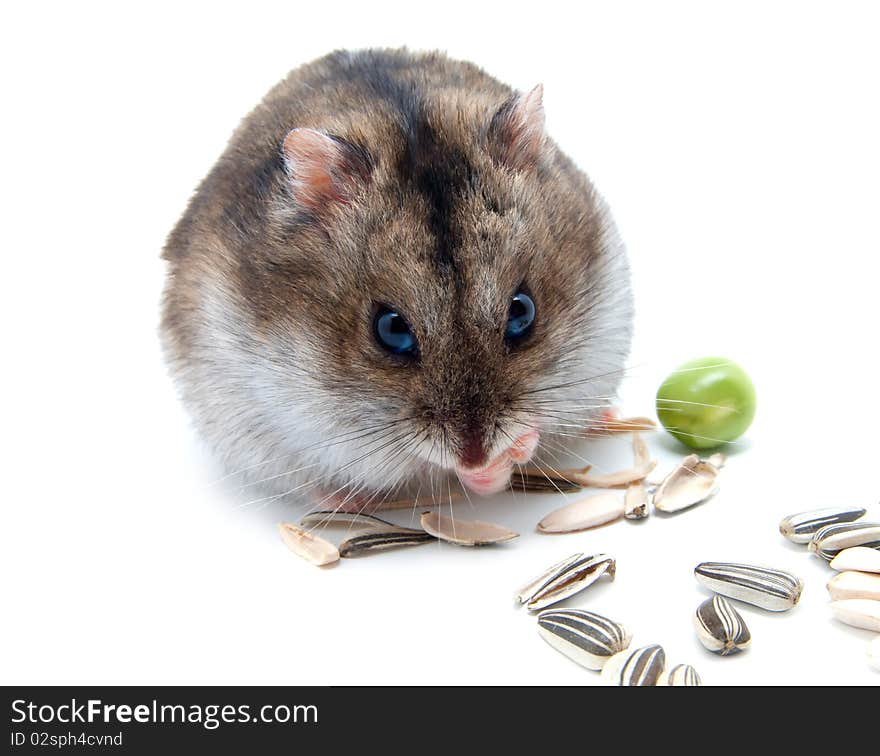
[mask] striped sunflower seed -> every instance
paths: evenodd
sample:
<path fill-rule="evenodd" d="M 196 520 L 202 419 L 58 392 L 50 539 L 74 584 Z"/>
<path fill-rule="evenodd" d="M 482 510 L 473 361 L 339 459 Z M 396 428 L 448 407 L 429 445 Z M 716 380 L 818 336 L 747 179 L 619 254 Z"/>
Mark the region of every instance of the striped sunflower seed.
<path fill-rule="evenodd" d="M 880 601 L 865 599 L 847 599 L 831 602 L 830 607 L 836 619 L 852 626 L 870 630 L 880 633 Z"/>
<path fill-rule="evenodd" d="M 525 604 L 533 597 L 535 593 L 551 579 L 559 575 L 566 568 L 584 557 L 583 553 L 578 552 L 555 564 L 525 585 L 516 592 L 515 599 L 521 604 Z"/>
<path fill-rule="evenodd" d="M 435 537 L 423 531 L 395 527 L 393 528 L 375 529 L 355 535 L 343 541 L 338 548 L 340 556 L 347 558 L 359 556 L 375 551 L 379 551 L 397 547 L 423 544 L 429 542 L 436 541 Z"/>
<path fill-rule="evenodd" d="M 549 573 L 528 598 L 527 608 L 533 612 L 556 603 L 587 588 L 606 574 L 613 580 L 616 572 L 616 560 L 605 553 L 591 556 L 581 556 L 575 561 L 565 561 L 554 573 Z"/>
<path fill-rule="evenodd" d="M 728 655 L 745 649 L 751 643 L 751 634 L 741 616 L 726 599 L 717 595 L 701 603 L 694 616 L 694 624 L 699 640 L 708 650 L 721 655 Z"/>
<path fill-rule="evenodd" d="M 716 593 L 772 611 L 786 611 L 798 604 L 803 588 L 803 583 L 801 579 L 787 572 L 772 568 L 742 564 L 714 562 L 705 562 L 698 565 L 694 571 L 697 581 Z"/>
<path fill-rule="evenodd" d="M 512 472 L 509 485 L 512 490 L 526 492 L 548 492 L 567 493 L 581 490 L 582 486 L 566 477 L 561 473 L 556 473 L 552 471 L 541 471 L 530 468 L 521 468 Z"/>
<path fill-rule="evenodd" d="M 665 653 L 660 645 L 651 645 L 633 650 L 624 650 L 614 655 L 607 661 L 602 670 L 601 677 L 603 683 L 614 686 L 656 686 L 661 682 L 665 667 Z"/>
<path fill-rule="evenodd" d="M 880 549 L 880 524 L 871 522 L 859 522 L 841 523 L 825 526 L 815 533 L 808 546 L 809 550 L 827 561 L 831 561 L 842 550 L 858 546 Z"/>
<path fill-rule="evenodd" d="M 667 685 L 672 686 L 701 686 L 702 682 L 694 667 L 686 664 L 680 664 L 673 668 L 669 673 L 667 680 Z"/>
<path fill-rule="evenodd" d="M 802 544 L 808 544 L 816 532 L 827 525 L 856 521 L 866 513 L 865 508 L 826 508 L 792 514 L 783 519 L 779 525 L 780 533 L 791 542 Z"/>
<path fill-rule="evenodd" d="M 538 616 L 538 632 L 553 647 L 580 665 L 592 670 L 600 670 L 611 656 L 627 648 L 631 640 L 631 636 L 624 626 L 596 613 L 580 610 L 550 610 L 542 611 Z"/>
<path fill-rule="evenodd" d="M 880 574 L 875 574 L 853 571 L 846 571 L 836 574 L 827 584 L 827 588 L 832 600 L 859 599 L 868 599 L 880 601 Z"/>
<path fill-rule="evenodd" d="M 853 570 L 863 572 L 880 573 L 880 550 L 860 546 L 845 549 L 838 553 L 831 562 L 830 565 L 833 569 L 840 571 Z"/>
<path fill-rule="evenodd" d="M 309 528 L 316 527 L 328 527 L 338 525 L 342 525 L 381 529 L 390 527 L 399 528 L 392 523 L 372 515 L 334 510 L 320 510 L 311 512 L 302 517 L 300 521 L 300 526 Z"/>

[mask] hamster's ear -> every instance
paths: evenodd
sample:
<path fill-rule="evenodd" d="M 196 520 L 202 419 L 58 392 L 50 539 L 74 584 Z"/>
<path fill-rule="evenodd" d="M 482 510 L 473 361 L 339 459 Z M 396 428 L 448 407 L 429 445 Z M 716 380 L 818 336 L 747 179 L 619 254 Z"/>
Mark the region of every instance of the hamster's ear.
<path fill-rule="evenodd" d="M 516 170 L 522 170 L 537 164 L 545 138 L 544 126 L 545 122 L 542 99 L 544 87 L 540 84 L 526 94 L 517 94 L 506 101 L 494 115 L 488 129 L 488 141 L 490 152 L 499 162 Z"/>
<path fill-rule="evenodd" d="M 370 180 L 372 161 L 366 150 L 339 137 L 328 135 L 314 129 L 296 128 L 288 133 L 283 142 L 282 151 L 286 168 L 296 201 L 311 210 L 319 210 L 331 203 L 339 202 L 347 204 L 358 190 Z"/>

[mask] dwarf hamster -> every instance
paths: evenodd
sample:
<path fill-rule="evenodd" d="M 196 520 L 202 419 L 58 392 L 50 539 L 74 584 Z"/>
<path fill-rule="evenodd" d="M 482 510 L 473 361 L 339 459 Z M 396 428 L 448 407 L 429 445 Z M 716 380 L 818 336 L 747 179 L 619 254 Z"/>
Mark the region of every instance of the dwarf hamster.
<path fill-rule="evenodd" d="M 547 464 L 614 396 L 631 343 L 632 303 L 628 263 L 609 211 L 589 181 L 545 134 L 541 87 L 519 94 L 473 65 L 435 53 L 372 50 L 334 53 L 293 71 L 243 120 L 168 238 L 163 255 L 168 264 L 161 328 L 164 351 L 184 403 L 198 430 L 225 466 L 266 498 L 295 497 L 348 509 L 371 508 L 399 492 L 445 487 L 458 481 L 477 494 L 488 494 L 506 487 L 512 466 L 546 450 Z"/>

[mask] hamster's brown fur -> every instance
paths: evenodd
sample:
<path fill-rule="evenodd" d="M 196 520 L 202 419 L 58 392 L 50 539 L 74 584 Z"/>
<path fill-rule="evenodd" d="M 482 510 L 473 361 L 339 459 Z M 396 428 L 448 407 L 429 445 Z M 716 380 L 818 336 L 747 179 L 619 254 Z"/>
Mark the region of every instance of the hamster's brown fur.
<path fill-rule="evenodd" d="M 438 469 L 478 469 L 530 428 L 564 443 L 568 427 L 585 421 L 614 394 L 629 347 L 632 309 L 627 262 L 605 205 L 585 177 L 544 134 L 539 90 L 521 96 L 469 63 L 399 50 L 334 53 L 292 72 L 244 119 L 169 238 L 163 255 L 170 264 L 161 320 L 165 350 L 184 402 L 202 435 L 228 466 L 272 496 L 334 490 L 351 497 L 383 497 L 399 486 L 437 477 Z M 403 359 L 380 349 L 370 327 L 376 304 L 390 305 L 406 317 L 420 343 L 418 359 Z M 511 297 L 522 286 L 538 307 L 533 331 L 522 344 L 510 345 L 503 336 Z M 315 160 L 316 177 L 302 161 Z"/>

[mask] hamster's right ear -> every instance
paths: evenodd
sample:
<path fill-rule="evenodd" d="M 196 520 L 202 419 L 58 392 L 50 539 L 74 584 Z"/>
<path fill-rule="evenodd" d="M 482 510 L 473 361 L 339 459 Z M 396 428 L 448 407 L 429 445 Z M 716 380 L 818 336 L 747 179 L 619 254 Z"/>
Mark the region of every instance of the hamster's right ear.
<path fill-rule="evenodd" d="M 306 128 L 295 128 L 286 135 L 282 145 L 284 161 L 294 198 L 298 203 L 312 211 L 317 211 L 332 203 L 348 204 L 359 189 L 369 182 L 373 166 L 371 157 L 365 149 L 340 137 L 328 135 L 317 130 Z"/>

